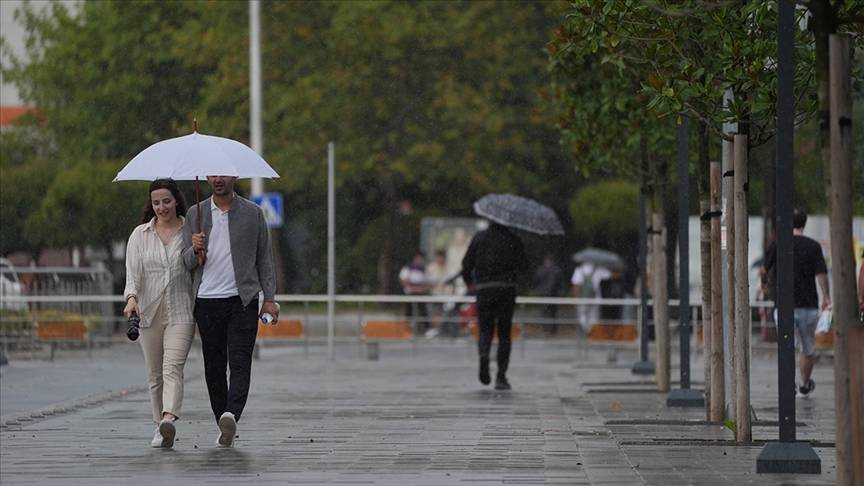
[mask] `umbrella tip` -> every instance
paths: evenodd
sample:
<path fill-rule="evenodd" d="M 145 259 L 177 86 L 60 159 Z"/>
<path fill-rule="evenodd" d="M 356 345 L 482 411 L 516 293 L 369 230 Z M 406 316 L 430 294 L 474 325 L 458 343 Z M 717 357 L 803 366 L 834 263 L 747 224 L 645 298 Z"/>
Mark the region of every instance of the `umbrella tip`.
<path fill-rule="evenodd" d="M 193 117 L 193 132 L 198 132 L 198 126 L 197 117 Z"/>

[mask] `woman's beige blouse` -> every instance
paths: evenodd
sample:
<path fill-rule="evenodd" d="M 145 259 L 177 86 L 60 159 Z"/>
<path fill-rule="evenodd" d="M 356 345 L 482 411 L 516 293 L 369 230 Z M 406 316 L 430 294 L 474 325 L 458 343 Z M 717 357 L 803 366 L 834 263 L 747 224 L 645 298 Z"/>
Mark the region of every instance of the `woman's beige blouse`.
<path fill-rule="evenodd" d="M 169 325 L 182 324 L 193 324 L 194 320 L 192 315 L 193 305 L 191 273 L 184 267 L 181 256 L 183 242 L 182 227 L 168 245 L 163 244 L 155 229 L 155 217 L 148 223 L 141 224 L 134 229 L 127 242 L 126 261 L 126 283 L 124 294 L 126 300 L 134 294 L 142 311 L 140 327 L 150 327 L 159 305 L 165 302 Z"/>

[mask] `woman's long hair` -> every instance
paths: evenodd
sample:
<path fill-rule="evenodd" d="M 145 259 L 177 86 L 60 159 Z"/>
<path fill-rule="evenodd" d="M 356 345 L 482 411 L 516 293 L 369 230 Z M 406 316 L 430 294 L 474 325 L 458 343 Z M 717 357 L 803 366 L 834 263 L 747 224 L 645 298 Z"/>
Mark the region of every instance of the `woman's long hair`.
<path fill-rule="evenodd" d="M 185 216 L 187 209 L 185 200 L 176 183 L 173 179 L 167 178 L 154 180 L 149 187 L 147 202 L 142 214 L 141 224 L 148 223 L 155 215 L 152 205 L 151 196 L 153 191 L 160 189 L 168 189 L 176 200 L 176 204 L 175 208 L 177 217 Z"/>

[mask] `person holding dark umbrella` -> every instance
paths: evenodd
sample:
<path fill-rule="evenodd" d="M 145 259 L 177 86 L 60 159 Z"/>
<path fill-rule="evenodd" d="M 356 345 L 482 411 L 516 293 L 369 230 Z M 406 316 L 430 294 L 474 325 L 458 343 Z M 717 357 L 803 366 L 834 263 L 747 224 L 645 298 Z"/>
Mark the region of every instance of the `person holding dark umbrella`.
<path fill-rule="evenodd" d="M 476 234 L 470 244 L 462 263 L 462 277 L 469 289 L 474 291 L 477 301 L 478 317 L 480 329 L 478 346 L 479 358 L 479 381 L 486 386 L 491 382 L 489 366 L 493 333 L 498 335 L 496 390 L 509 390 L 511 386 L 506 376 L 509 364 L 511 348 L 511 330 L 516 294 L 516 281 L 519 274 L 527 265 L 523 244 L 516 235 L 503 225 L 492 223 L 487 229 Z"/>
<path fill-rule="evenodd" d="M 479 359 L 479 379 L 484 386 L 490 383 L 489 361 L 493 332 L 498 334 L 496 390 L 509 390 L 511 386 L 506 376 L 510 359 L 512 318 L 515 306 L 517 276 L 528 266 L 523 244 L 509 228 L 516 228 L 541 235 L 562 235 L 564 231 L 554 211 L 550 208 L 530 199 L 510 194 L 487 194 L 473 205 L 474 212 L 492 222 L 487 229 L 475 234 L 462 261 L 462 277 L 466 284 L 476 295 L 480 328 L 478 345 Z"/>

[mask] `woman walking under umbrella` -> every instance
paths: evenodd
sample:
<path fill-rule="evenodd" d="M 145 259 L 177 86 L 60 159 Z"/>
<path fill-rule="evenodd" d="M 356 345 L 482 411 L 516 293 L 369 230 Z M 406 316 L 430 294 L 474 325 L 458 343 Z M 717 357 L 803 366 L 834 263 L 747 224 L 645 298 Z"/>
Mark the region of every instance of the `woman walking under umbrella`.
<path fill-rule="evenodd" d="M 192 341 L 195 327 L 192 312 L 192 281 L 190 272 L 184 266 L 181 255 L 183 247 L 182 230 L 185 223 L 186 204 L 175 182 L 170 179 L 157 179 L 151 183 L 141 224 L 134 229 L 128 240 L 126 258 L 125 314 L 128 318 L 134 311 L 140 318 L 141 344 L 148 373 L 153 418 L 157 425 L 151 447 L 172 448 L 176 437 L 175 420 L 180 416 L 183 394 L 184 367 Z"/>

